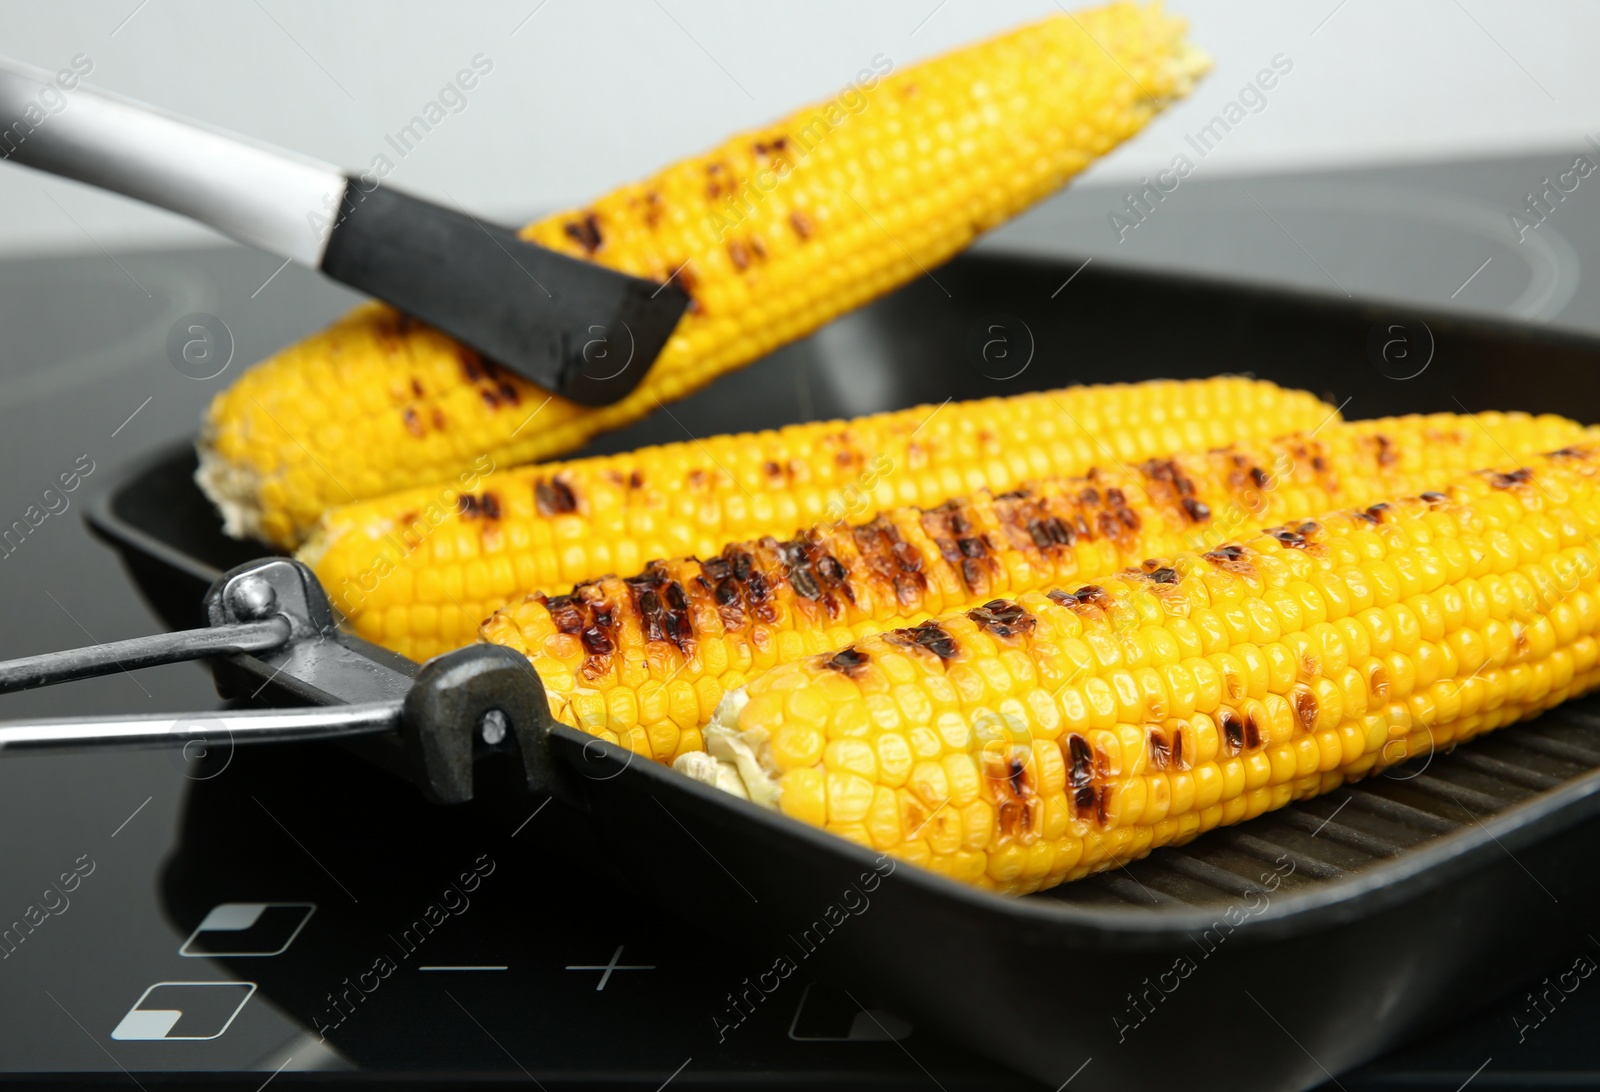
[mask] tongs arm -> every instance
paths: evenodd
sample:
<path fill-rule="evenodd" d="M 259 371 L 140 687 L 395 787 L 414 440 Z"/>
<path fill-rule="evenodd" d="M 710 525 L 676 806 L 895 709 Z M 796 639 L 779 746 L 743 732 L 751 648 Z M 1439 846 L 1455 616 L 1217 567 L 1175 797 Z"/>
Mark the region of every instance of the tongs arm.
<path fill-rule="evenodd" d="M 243 622 L 168 633 L 157 634 L 0 662 L 0 694 L 135 669 L 230 654 L 261 652 L 281 647 L 291 637 L 291 622 L 280 616 L 260 621 Z"/>
<path fill-rule="evenodd" d="M 401 720 L 401 702 L 376 702 L 357 705 L 319 706 L 300 709 L 234 709 L 191 714 L 144 714 L 115 717 L 52 718 L 35 721 L 7 721 L 0 725 L 0 750 L 30 750 L 187 745 L 195 739 L 244 743 L 338 739 L 397 731 Z"/>
<path fill-rule="evenodd" d="M 326 594 L 308 567 L 286 558 L 268 558 L 233 568 L 214 583 L 204 599 L 208 628 L 153 636 L 0 663 L 0 692 L 145 666 L 201 658 L 210 659 L 223 696 L 240 701 L 277 700 L 289 708 L 238 708 L 198 713 L 122 715 L 0 721 L 0 751 L 181 745 L 187 754 L 191 743 L 234 743 L 341 739 L 372 759 L 416 780 L 430 800 L 453 803 L 473 799 L 474 763 L 499 752 L 516 752 L 528 790 L 570 796 L 545 744 L 555 726 L 542 684 L 526 656 L 505 647 L 483 644 L 460 649 L 417 666 L 338 633 Z"/>

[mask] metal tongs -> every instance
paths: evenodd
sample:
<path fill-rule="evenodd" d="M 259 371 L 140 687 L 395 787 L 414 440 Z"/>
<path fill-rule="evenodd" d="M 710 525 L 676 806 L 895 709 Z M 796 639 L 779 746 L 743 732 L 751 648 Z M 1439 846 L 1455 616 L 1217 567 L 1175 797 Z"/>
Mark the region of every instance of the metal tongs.
<path fill-rule="evenodd" d="M 525 656 L 495 645 L 476 645 L 440 656 L 421 665 L 338 631 L 326 593 L 308 568 L 290 559 L 270 558 L 245 564 L 223 575 L 205 594 L 206 626 L 0 662 L 0 692 L 15 691 L 138 668 L 198 659 L 210 659 L 220 694 L 236 701 L 255 701 L 264 695 L 289 707 L 224 709 L 190 714 L 138 714 L 119 717 L 72 717 L 0 722 L 0 750 L 95 749 L 324 740 L 346 740 L 371 759 L 419 783 L 427 797 L 443 804 L 472 799 L 474 762 L 492 755 L 518 751 L 529 790 L 549 793 L 558 783 L 543 737 L 554 727 L 540 680 Z"/>
<path fill-rule="evenodd" d="M 638 385 L 673 332 L 690 299 L 676 283 L 660 284 L 541 247 L 498 225 L 485 223 L 453 203 L 450 208 L 398 191 L 392 185 L 179 117 L 80 83 L 94 65 L 80 54 L 85 65 L 51 74 L 0 57 L 0 158 L 104 188 L 190 217 L 238 240 L 311 268 L 389 303 L 448 334 L 551 392 L 588 405 L 614 404 Z M 628 347 L 620 368 L 609 351 L 596 358 L 596 343 Z"/>

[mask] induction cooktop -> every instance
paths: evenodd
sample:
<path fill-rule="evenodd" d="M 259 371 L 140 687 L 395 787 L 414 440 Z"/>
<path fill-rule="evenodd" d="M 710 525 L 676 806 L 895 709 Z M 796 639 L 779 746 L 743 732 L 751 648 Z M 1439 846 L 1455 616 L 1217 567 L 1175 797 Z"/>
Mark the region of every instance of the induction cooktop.
<path fill-rule="evenodd" d="M 0 1070 L 10 1082 L 101 1087 L 529 1084 L 539 1087 L 1040 1088 L 898 1015 L 870 995 L 804 976 L 763 978 L 772 961 L 724 943 L 716 922 L 676 922 L 640 899 L 608 868 L 606 853 L 559 804 L 427 806 L 412 787 L 375 772 L 332 745 L 0 758 Z M 246 250 L 222 248 L 0 261 L 0 322 L 9 350 L 0 384 L 0 513 L 9 524 L 64 472 L 79 474 L 82 488 L 0 558 L 0 657 L 132 636 L 159 627 L 110 553 L 83 529 L 81 501 L 130 460 L 192 432 L 201 406 L 249 362 L 327 321 L 355 300 L 346 291 Z M 1183 184 L 1136 232 L 1119 234 L 1108 224 L 1125 195 L 1103 188 L 1074 189 L 992 236 L 983 247 L 1169 268 L 1600 329 L 1600 310 L 1581 286 L 1582 258 L 1600 251 L 1595 221 L 1569 208 L 1520 243 L 1506 225 L 1524 190 L 1571 157 L 1546 157 Z M 1600 1048 L 1589 1034 L 1600 1014 L 1600 939 L 1554 962 L 1533 988 L 1356 1072 L 1336 1075 L 1344 1088 L 1600 1087 Z M 753 428 L 876 409 L 869 343 L 841 324 L 728 378 L 696 399 L 738 399 Z M 201 668 L 181 665 L 0 698 L 0 717 L 214 708 L 218 700 Z M 646 421 L 597 444 L 605 451 L 681 438 L 703 403 L 691 398 L 668 419 Z M 212 340 L 214 372 L 183 357 L 185 337 L 198 323 Z M 1248 1055 L 1248 1036 L 1276 1030 L 1219 1026 Z"/>

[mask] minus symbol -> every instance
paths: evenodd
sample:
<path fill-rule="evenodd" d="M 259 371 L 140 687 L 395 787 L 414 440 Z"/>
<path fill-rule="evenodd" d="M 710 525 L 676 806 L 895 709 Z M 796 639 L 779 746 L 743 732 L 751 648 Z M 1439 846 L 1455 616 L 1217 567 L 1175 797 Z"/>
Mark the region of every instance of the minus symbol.
<path fill-rule="evenodd" d="M 417 970 L 428 972 L 440 972 L 497 971 L 509 970 L 507 965 L 420 965 Z"/>

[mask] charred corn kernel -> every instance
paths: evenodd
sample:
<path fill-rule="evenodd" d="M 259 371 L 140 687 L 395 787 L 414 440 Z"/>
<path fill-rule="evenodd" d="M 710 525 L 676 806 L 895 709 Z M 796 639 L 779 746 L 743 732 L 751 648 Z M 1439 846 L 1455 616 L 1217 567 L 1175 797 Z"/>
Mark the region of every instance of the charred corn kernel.
<path fill-rule="evenodd" d="M 1100 729 L 1085 709 L 1063 707 L 1064 731 L 984 750 L 952 749 L 916 763 L 909 782 L 916 806 L 930 816 L 924 839 L 930 867 L 954 875 L 957 851 L 984 854 L 984 869 L 973 880 L 1013 893 L 1032 891 L 1109 867 L 1214 826 L 1233 824 L 1353 779 L 1525 718 L 1600 685 L 1600 446 L 1592 440 L 1498 470 L 1456 476 L 1437 490 L 1275 527 L 1204 552 L 1180 552 L 1162 564 L 1174 575 L 1158 579 L 1146 566 L 1066 590 L 1027 593 L 980 610 L 943 614 L 914 628 L 875 635 L 757 676 L 724 704 L 728 730 L 782 744 L 788 732 L 813 732 L 810 722 L 794 726 L 760 695 L 801 680 L 846 679 L 865 693 L 878 684 L 883 657 L 907 658 L 926 682 L 1009 654 L 1028 657 L 1039 680 L 1055 678 L 1069 634 L 1135 648 L 1209 601 L 1268 610 L 1282 649 L 1311 649 L 1328 610 L 1305 592 L 1318 575 L 1336 575 L 1347 588 L 1381 564 L 1415 584 L 1410 597 L 1378 608 L 1395 632 L 1422 634 L 1391 657 L 1432 663 L 1413 694 L 1370 713 L 1342 695 L 1317 658 L 1303 651 L 1261 698 L 1207 693 L 1192 716 L 1175 721 L 1158 697 L 1145 696 L 1132 718 Z M 1506 602 L 1512 621 L 1540 638 L 1494 644 L 1484 635 L 1501 621 L 1418 607 L 1422 596 L 1438 604 L 1472 599 L 1498 560 L 1488 544 L 1496 535 L 1516 544 L 1514 564 L 1501 575 L 1529 592 Z M 1128 659 L 1075 663 L 1073 671 L 1114 690 L 1138 668 Z M 1240 646 L 1189 657 L 1223 676 L 1244 660 Z M 1376 647 L 1350 651 L 1351 669 L 1378 678 Z M 826 753 L 816 769 L 829 778 L 862 775 L 833 767 Z M 1448 655 L 1452 640 L 1478 649 L 1470 659 Z M 986 707 L 964 698 L 958 713 L 973 719 Z M 1029 685 L 1053 698 L 1067 691 L 1038 680 Z M 879 840 L 878 850 L 905 857 L 905 849 Z M 970 768 L 978 777 L 975 800 L 965 774 Z"/>
<path fill-rule="evenodd" d="M 957 701 L 987 710 L 981 720 L 954 723 L 993 739 L 1014 722 L 1057 734 L 1064 719 L 1109 728 L 1156 700 L 1178 715 L 1212 712 L 1226 692 L 1224 667 L 1257 694 L 1289 692 L 1313 658 L 1328 672 L 1328 655 L 1303 655 L 1280 639 L 1286 624 L 1322 627 L 1328 610 L 1315 599 L 1314 571 L 1286 571 L 1267 599 L 1252 599 L 1220 584 L 1209 605 L 1130 641 L 1092 628 L 1064 635 L 1061 662 L 1042 665 L 1005 644 L 1006 617 L 980 605 L 994 598 L 1092 576 L 1190 547 L 1221 543 L 1246 518 L 1268 522 L 1427 487 L 1511 451 L 1559 448 L 1585 436 L 1583 428 L 1562 418 L 1489 414 L 1406 418 L 1328 425 L 1312 436 L 1298 435 L 1033 482 L 1001 495 L 989 491 L 931 508 L 892 509 L 865 523 L 824 525 L 782 542 L 772 538 L 730 544 L 717 556 L 656 563 L 637 576 L 589 581 L 564 596 L 527 598 L 497 613 L 482 628 L 485 639 L 535 655 L 565 641 L 546 678 L 554 715 L 569 724 L 572 694 L 640 687 L 640 716 L 652 720 L 677 715 L 646 696 L 664 678 L 702 694 L 698 707 L 750 676 L 749 663 L 762 670 L 864 634 L 912 625 L 936 613 L 963 607 L 1000 628 L 973 639 L 992 644 L 992 654 L 953 664 L 936 689 L 909 685 L 922 645 L 882 658 L 874 669 L 875 688 L 823 732 L 829 740 L 876 730 L 905 732 L 915 752 L 924 734 L 934 755 L 948 740 L 943 712 Z M 814 721 L 841 699 L 826 687 L 786 695 Z M 1046 680 L 1055 679 L 1061 714 L 1030 712 Z M 1177 578 L 1177 570 L 1157 559 L 1144 567 L 1157 584 Z M 779 653 L 769 631 L 789 635 L 800 653 Z M 1085 663 L 1127 674 L 1074 674 Z M 630 663 L 649 663 L 649 676 L 628 677 Z M 702 650 L 722 647 L 722 668 Z M 1398 651 L 1411 652 L 1408 621 Z M 1223 650 L 1235 658 L 1214 663 L 1209 657 Z M 1400 622 L 1374 607 L 1386 627 Z"/>
<path fill-rule="evenodd" d="M 583 206 L 530 225 L 522 234 L 532 242 L 641 277 L 680 285 L 694 301 L 639 387 L 615 405 L 594 408 L 553 397 L 385 307 L 371 305 L 255 367 L 213 402 L 202 425 L 200 482 L 223 511 L 229 531 L 293 545 L 325 508 L 421 484 L 455 484 L 457 475 L 539 460 L 576 448 L 595 433 L 628 423 L 944 262 L 983 232 L 1030 206 L 1139 129 L 1168 102 L 1185 94 L 1209 62 L 1183 40 L 1183 24 L 1152 5 L 1121 4 L 1050 18 L 896 72 L 887 61 L 847 93 L 746 134 Z M 623 331 L 612 331 L 586 351 L 627 364 Z M 622 556 L 614 564 L 630 570 L 645 558 Z M 813 511 L 787 521 L 793 527 L 816 519 Z"/>
<path fill-rule="evenodd" d="M 1334 411 L 1311 395 L 1240 377 L 1083 387 L 787 427 L 775 432 L 723 436 L 480 476 L 450 486 L 409 490 L 326 512 L 300 555 L 317 573 L 356 633 L 419 660 L 473 641 L 479 621 L 514 596 L 561 589 L 608 573 L 636 571 L 647 559 L 715 555 L 728 541 L 788 534 L 806 524 L 868 520 L 881 508 L 873 485 L 896 488 L 888 507 L 937 504 L 962 491 L 986 487 L 1002 493 L 1031 476 L 1084 473 L 1110 451 L 1127 460 L 1316 428 Z M 394 608 L 413 605 L 429 610 L 430 625 L 403 625 Z M 952 486 L 936 472 L 992 465 Z M 484 561 L 492 561 L 475 583 L 459 577 Z"/>

